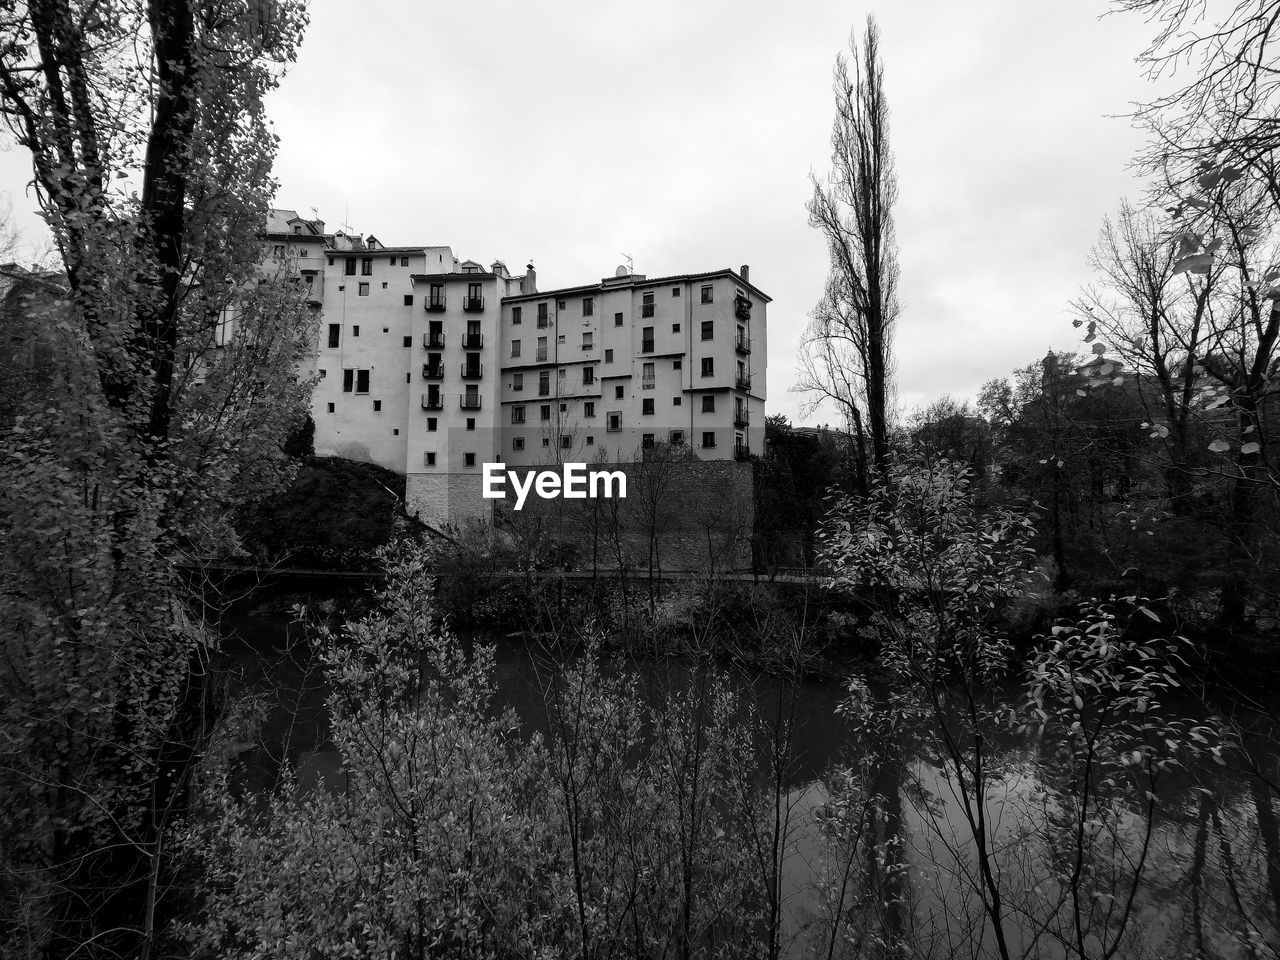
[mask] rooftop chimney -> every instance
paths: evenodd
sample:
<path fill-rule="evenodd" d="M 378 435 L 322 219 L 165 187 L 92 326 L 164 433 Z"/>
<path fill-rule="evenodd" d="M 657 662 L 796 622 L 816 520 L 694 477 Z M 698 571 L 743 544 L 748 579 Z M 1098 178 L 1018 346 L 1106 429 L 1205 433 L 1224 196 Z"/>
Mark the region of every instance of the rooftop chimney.
<path fill-rule="evenodd" d="M 740 275 L 743 281 L 747 283 L 750 283 L 749 269 L 749 265 L 743 264 L 740 269 Z"/>
<path fill-rule="evenodd" d="M 526 269 L 526 273 L 520 282 L 520 287 L 521 293 L 528 294 L 537 292 L 536 281 L 536 273 L 533 263 L 528 263 Z"/>

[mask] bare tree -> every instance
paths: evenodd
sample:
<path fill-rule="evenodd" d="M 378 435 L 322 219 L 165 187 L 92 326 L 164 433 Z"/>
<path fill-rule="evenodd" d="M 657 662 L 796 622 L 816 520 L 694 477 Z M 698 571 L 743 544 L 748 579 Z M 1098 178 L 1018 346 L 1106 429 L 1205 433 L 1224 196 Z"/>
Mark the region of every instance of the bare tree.
<path fill-rule="evenodd" d="M 853 434 L 859 457 L 859 481 L 865 488 L 868 467 L 883 476 L 888 462 L 888 408 L 892 393 L 892 331 L 900 310 L 897 294 L 899 272 L 893 217 L 898 190 L 889 138 L 889 112 L 884 90 L 879 28 L 869 16 L 860 49 L 855 35 L 851 37 L 852 69 L 843 55 L 837 56 L 834 72 L 836 115 L 832 130 L 833 170 L 825 180 L 813 176 L 814 195 L 808 206 L 811 225 L 823 232 L 830 258 L 830 269 L 823 297 L 816 307 L 802 343 L 800 389 L 837 403 Z"/>

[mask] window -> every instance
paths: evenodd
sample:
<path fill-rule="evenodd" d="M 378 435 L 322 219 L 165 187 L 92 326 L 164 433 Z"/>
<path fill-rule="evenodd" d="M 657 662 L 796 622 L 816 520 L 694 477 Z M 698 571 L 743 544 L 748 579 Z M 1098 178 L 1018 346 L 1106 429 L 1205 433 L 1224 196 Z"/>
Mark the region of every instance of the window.
<path fill-rule="evenodd" d="M 437 426 L 438 420 L 434 417 L 430 417 L 427 421 L 427 428 L 428 432 L 434 432 L 437 430 Z"/>
<path fill-rule="evenodd" d="M 517 339 L 511 342 L 511 357 L 516 358 L 521 357 L 521 341 Z"/>
<path fill-rule="evenodd" d="M 337 348 L 340 343 L 340 335 L 341 325 L 332 323 L 328 325 L 328 348 Z"/>
<path fill-rule="evenodd" d="M 671 446 L 683 446 L 685 441 L 684 432 L 681 430 L 672 430 L 669 434 L 669 442 Z"/>
<path fill-rule="evenodd" d="M 370 380 L 370 371 L 367 369 L 358 369 L 356 372 L 356 385 L 355 392 L 358 394 L 366 394 L 369 392 Z"/>
<path fill-rule="evenodd" d="M 335 258 L 329 256 L 328 261 L 328 266 L 333 266 L 335 262 Z"/>
<path fill-rule="evenodd" d="M 549 395 L 550 389 L 549 372 L 545 370 L 539 372 L 539 386 L 538 388 L 539 396 L 545 396 Z"/>
<path fill-rule="evenodd" d="M 474 467 L 476 464 L 476 454 L 473 452 L 464 452 L 464 466 L 469 467 Z"/>
<path fill-rule="evenodd" d="M 642 443 L 641 445 L 642 449 L 652 449 L 654 446 L 654 434 L 646 433 L 642 435 Z"/>
<path fill-rule="evenodd" d="M 353 325 L 352 330 L 352 336 L 357 338 L 360 334 L 360 329 L 359 325 Z"/>
<path fill-rule="evenodd" d="M 381 285 L 383 290 L 388 288 L 388 282 L 383 281 Z"/>
<path fill-rule="evenodd" d="M 672 287 L 672 297 L 680 297 L 681 290 L 679 287 Z"/>
<path fill-rule="evenodd" d="M 403 336 L 402 339 L 402 346 L 406 348 L 412 348 L 412 336 Z"/>
<path fill-rule="evenodd" d="M 557 380 L 564 380 L 567 376 L 567 369 L 562 367 L 557 369 Z"/>
<path fill-rule="evenodd" d="M 545 301 L 537 305 L 537 320 L 539 328 L 547 326 L 548 318 L 548 305 Z"/>
<path fill-rule="evenodd" d="M 701 399 L 701 412 L 706 413 L 715 413 L 715 395 L 703 395 Z"/>
<path fill-rule="evenodd" d="M 474 431 L 476 422 L 475 418 L 471 417 L 466 419 L 466 431 Z"/>
<path fill-rule="evenodd" d="M 383 331 L 384 333 L 388 333 L 389 331 L 389 327 L 383 327 Z"/>
<path fill-rule="evenodd" d="M 366 276 L 372 275 L 373 269 L 373 258 L 369 257 L 370 258 L 362 258 L 361 263 L 361 275 Z"/>
<path fill-rule="evenodd" d="M 427 466 L 434 466 L 436 463 L 436 453 L 433 451 L 426 451 L 424 454 L 424 464 Z"/>
<path fill-rule="evenodd" d="M 559 412 L 563 413 L 567 412 L 568 408 L 568 404 L 563 402 L 559 403 Z"/>
<path fill-rule="evenodd" d="M 541 440 L 541 445 L 544 447 L 549 447 L 550 443 L 548 437 L 543 437 Z"/>
<path fill-rule="evenodd" d="M 593 366 L 584 366 L 582 372 L 584 385 L 593 385 L 595 378 Z"/>
<path fill-rule="evenodd" d="M 714 448 L 716 445 L 716 436 L 714 431 L 707 431 L 702 433 L 702 448 Z"/>
<path fill-rule="evenodd" d="M 381 406 L 382 408 L 381 400 L 373 400 L 373 408 L 374 412 L 381 412 Z"/>
<path fill-rule="evenodd" d="M 652 352 L 654 349 L 654 327 L 642 327 L 642 335 L 641 352 Z"/>
<path fill-rule="evenodd" d="M 431 283 L 429 290 L 429 307 L 439 310 L 443 308 L 445 301 L 443 284 L 437 283 Z"/>
<path fill-rule="evenodd" d="M 327 375 L 327 371 L 324 369 L 318 369 L 317 373 L 320 379 L 325 379 Z"/>
<path fill-rule="evenodd" d="M 564 310 L 566 307 L 566 301 L 563 299 L 559 299 L 557 302 L 557 310 Z"/>
<path fill-rule="evenodd" d="M 547 359 L 547 345 L 548 337 L 542 336 L 537 338 L 536 353 L 535 358 L 537 362 L 545 362 Z"/>
<path fill-rule="evenodd" d="M 517 325 L 521 324 L 522 309 L 519 305 L 512 308 L 512 324 Z"/>
<path fill-rule="evenodd" d="M 356 274 L 356 258 L 352 257 L 345 258 L 344 275 L 353 276 Z"/>
<path fill-rule="evenodd" d="M 365 297 L 369 295 L 369 282 L 360 282 L 358 285 L 358 296 Z"/>
<path fill-rule="evenodd" d="M 275 245 L 273 248 L 273 257 L 276 259 L 283 259 L 285 255 L 285 249 L 284 245 Z"/>
<path fill-rule="evenodd" d="M 613 363 L 613 356 L 614 352 L 613 349 L 606 349 L 604 353 L 604 362 L 609 363 Z"/>
<path fill-rule="evenodd" d="M 655 366 L 653 362 L 645 362 L 642 367 L 642 389 L 650 390 L 654 388 L 655 372 Z"/>
<path fill-rule="evenodd" d="M 615 385 L 615 399 L 622 399 L 624 395 L 624 389 L 623 385 Z"/>
<path fill-rule="evenodd" d="M 672 323 L 672 333 L 679 333 L 681 329 L 680 323 Z"/>
<path fill-rule="evenodd" d="M 647 292 L 642 295 L 642 317 L 653 317 L 655 308 L 653 292 Z"/>
<path fill-rule="evenodd" d="M 593 331 L 585 331 L 582 335 L 582 350 L 591 350 L 593 347 Z"/>
<path fill-rule="evenodd" d="M 414 298 L 412 294 L 404 294 L 403 297 L 403 305 L 408 306 L 413 306 Z"/>
<path fill-rule="evenodd" d="M 512 437 L 512 449 L 516 451 L 521 451 L 525 449 L 525 437 Z"/>
<path fill-rule="evenodd" d="M 343 370 L 343 392 L 348 393 L 353 392 L 354 386 L 354 377 L 355 373 L 354 369 L 348 368 Z"/>
<path fill-rule="evenodd" d="M 587 435 L 585 439 L 585 446 L 594 446 L 594 439 L 593 435 Z"/>
<path fill-rule="evenodd" d="M 584 402 L 584 408 L 583 413 L 584 417 L 594 417 L 595 413 L 595 405 L 593 401 Z"/>
<path fill-rule="evenodd" d="M 400 433 L 399 428 L 393 428 L 393 436 L 399 436 Z"/>
<path fill-rule="evenodd" d="M 703 285 L 701 288 L 701 303 L 708 304 L 713 302 L 713 285 Z"/>
<path fill-rule="evenodd" d="M 614 314 L 614 323 L 615 327 L 622 326 L 623 324 L 623 313 L 619 312 Z"/>
<path fill-rule="evenodd" d="M 673 371 L 682 369 L 682 358 L 677 358 L 672 361 L 672 367 Z"/>
<path fill-rule="evenodd" d="M 513 391 L 522 392 L 523 388 L 523 373 L 515 373 L 513 376 L 512 387 Z"/>
<path fill-rule="evenodd" d="M 572 440 L 571 435 L 560 435 L 560 447 L 563 449 L 570 449 L 572 445 Z"/>
<path fill-rule="evenodd" d="M 714 335 L 714 322 L 709 320 L 701 322 L 701 339 L 704 341 L 713 339 Z"/>
<path fill-rule="evenodd" d="M 410 383 L 412 382 L 412 378 L 411 373 L 406 373 L 406 383 Z"/>
<path fill-rule="evenodd" d="M 654 414 L 654 402 L 653 398 L 645 398 L 642 402 L 642 415 L 651 416 Z"/>
<path fill-rule="evenodd" d="M 327 412 L 331 414 L 335 412 L 335 404 L 331 402 L 327 404 Z"/>
<path fill-rule="evenodd" d="M 557 344 L 564 344 L 566 341 L 566 335 L 562 334 L 557 336 Z"/>
<path fill-rule="evenodd" d="M 673 399 L 673 406 L 682 406 L 682 397 L 676 395 Z"/>
<path fill-rule="evenodd" d="M 409 267 L 409 256 L 402 256 L 399 264 L 403 267 Z"/>
<path fill-rule="evenodd" d="M 511 422 L 514 424 L 526 423 L 526 409 L 524 405 L 513 405 L 511 409 Z"/>
<path fill-rule="evenodd" d="M 476 302 L 480 301 L 481 297 L 481 283 L 469 283 L 467 289 L 467 298 L 469 301 Z"/>
<path fill-rule="evenodd" d="M 607 431 L 612 432 L 617 432 L 621 430 L 621 412 L 609 412 L 607 415 Z"/>
<path fill-rule="evenodd" d="M 707 357 L 701 359 L 701 375 L 704 377 L 714 376 L 714 358 Z"/>
<path fill-rule="evenodd" d="M 594 302 L 593 298 L 588 297 L 582 299 L 582 316 L 593 316 L 594 312 Z"/>
<path fill-rule="evenodd" d="M 551 408 L 549 404 L 544 404 L 540 406 L 540 421 L 549 421 L 551 418 Z"/>

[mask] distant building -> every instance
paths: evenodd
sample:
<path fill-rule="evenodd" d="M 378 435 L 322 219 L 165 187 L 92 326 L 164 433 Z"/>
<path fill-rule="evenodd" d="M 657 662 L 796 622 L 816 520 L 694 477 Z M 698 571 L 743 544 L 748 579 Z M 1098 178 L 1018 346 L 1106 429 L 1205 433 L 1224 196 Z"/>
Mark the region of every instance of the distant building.
<path fill-rule="evenodd" d="M 289 270 L 309 286 L 318 321 L 313 408 L 316 453 L 373 462 L 406 475 L 407 507 L 430 523 L 493 519 L 494 501 L 481 498 L 482 464 L 502 461 L 514 469 L 570 461 L 632 463 L 645 460 L 647 450 L 677 450 L 691 460 L 743 460 L 763 452 L 768 296 L 751 284 L 747 267 L 649 279 L 620 268 L 615 276 L 585 285 L 539 293 L 533 266 L 514 277 L 502 262 L 459 261 L 447 245 L 386 246 L 375 238 L 324 233 L 324 222 L 276 209 L 264 232 L 264 270 Z"/>

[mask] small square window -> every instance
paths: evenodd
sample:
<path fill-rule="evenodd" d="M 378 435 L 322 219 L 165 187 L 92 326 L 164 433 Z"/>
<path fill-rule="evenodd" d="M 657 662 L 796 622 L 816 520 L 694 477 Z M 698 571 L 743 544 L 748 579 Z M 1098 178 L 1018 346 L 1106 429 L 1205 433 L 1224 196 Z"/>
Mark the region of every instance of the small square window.
<path fill-rule="evenodd" d="M 399 436 L 400 432 L 399 428 L 393 428 L 393 436 Z"/>
<path fill-rule="evenodd" d="M 335 412 L 335 403 L 331 402 L 327 404 L 327 412 L 331 414 Z"/>
<path fill-rule="evenodd" d="M 560 440 L 560 445 L 562 449 L 570 449 L 572 445 L 572 440 L 571 435 L 561 435 Z"/>
<path fill-rule="evenodd" d="M 428 432 L 435 432 L 437 429 L 437 418 L 433 417 L 429 417 L 427 421 L 427 428 Z"/>
<path fill-rule="evenodd" d="M 317 372 L 320 379 L 324 379 L 327 375 L 327 371 L 323 369 L 319 369 Z"/>
<path fill-rule="evenodd" d="M 412 306 L 414 299 L 413 294 L 405 294 L 403 297 L 403 305 L 408 306 Z"/>
<path fill-rule="evenodd" d="M 374 412 L 381 412 L 382 406 L 381 400 L 373 400 L 373 408 Z"/>
<path fill-rule="evenodd" d="M 560 334 L 557 338 L 557 344 L 564 344 L 566 341 L 566 335 Z"/>
<path fill-rule="evenodd" d="M 402 336 L 402 346 L 406 348 L 412 348 L 412 336 Z"/>
<path fill-rule="evenodd" d="M 557 301 L 557 310 L 564 310 L 566 307 L 566 302 L 563 298 Z"/>
<path fill-rule="evenodd" d="M 384 333 L 388 333 L 389 331 L 389 327 L 383 327 L 383 331 Z"/>
<path fill-rule="evenodd" d="M 474 431 L 476 422 L 475 418 L 466 418 L 466 431 Z"/>
<path fill-rule="evenodd" d="M 679 333 L 681 330 L 681 323 L 672 323 L 672 333 Z"/>
<path fill-rule="evenodd" d="M 671 446 L 682 446 L 684 443 L 684 433 L 680 430 L 674 430 L 669 432 L 669 442 Z"/>
<path fill-rule="evenodd" d="M 624 387 L 621 385 L 615 385 L 615 399 L 622 399 L 624 395 Z"/>
<path fill-rule="evenodd" d="M 548 437 L 543 437 L 541 443 L 542 447 L 549 447 L 550 445 Z"/>
<path fill-rule="evenodd" d="M 473 452 L 464 452 L 464 466 L 469 467 L 474 467 L 476 464 L 476 454 Z"/>
<path fill-rule="evenodd" d="M 525 446 L 525 437 L 512 437 L 512 449 L 516 451 L 524 450 Z"/>
<path fill-rule="evenodd" d="M 679 297 L 681 291 L 679 287 L 672 287 L 672 297 Z"/>
<path fill-rule="evenodd" d="M 383 281 L 385 282 L 382 282 L 382 289 L 387 289 L 388 287 L 388 282 Z"/>
<path fill-rule="evenodd" d="M 701 412 L 706 413 L 715 413 L 715 395 L 703 395 L 701 399 Z"/>
<path fill-rule="evenodd" d="M 672 370 L 682 370 L 682 358 L 678 358 L 673 360 L 672 365 Z"/>
<path fill-rule="evenodd" d="M 561 402 L 559 405 L 559 412 L 563 413 L 567 412 L 568 407 L 567 403 Z"/>
<path fill-rule="evenodd" d="M 401 259 L 401 267 L 409 267 L 409 257 L 404 255 Z"/>
<path fill-rule="evenodd" d="M 360 334 L 360 329 L 359 325 L 353 325 L 352 330 L 352 336 L 357 338 Z"/>
<path fill-rule="evenodd" d="M 705 448 L 714 448 L 716 444 L 715 432 L 711 431 L 707 431 L 702 433 L 702 446 Z"/>
<path fill-rule="evenodd" d="M 587 435 L 585 439 L 585 446 L 594 446 L 594 439 L 593 435 Z"/>
<path fill-rule="evenodd" d="M 682 406 L 682 398 L 679 396 L 675 396 L 673 399 L 673 406 Z"/>
<path fill-rule="evenodd" d="M 434 466 L 436 463 L 436 453 L 433 451 L 426 451 L 424 454 L 424 462 L 426 466 Z"/>
<path fill-rule="evenodd" d="M 365 297 L 369 295 L 369 282 L 360 282 L 358 285 L 358 296 Z"/>

